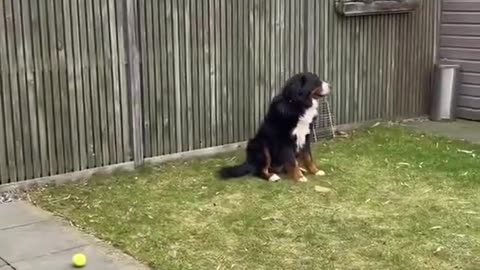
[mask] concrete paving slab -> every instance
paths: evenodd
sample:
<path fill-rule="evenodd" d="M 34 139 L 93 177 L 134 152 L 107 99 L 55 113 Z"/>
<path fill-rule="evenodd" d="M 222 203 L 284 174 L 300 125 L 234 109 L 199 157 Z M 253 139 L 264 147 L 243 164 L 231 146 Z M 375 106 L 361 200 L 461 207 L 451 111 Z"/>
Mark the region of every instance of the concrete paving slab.
<path fill-rule="evenodd" d="M 30 224 L 41 221 L 47 220 L 48 216 L 38 211 L 32 211 L 30 206 L 29 206 L 23 202 L 13 202 L 0 205 L 0 230 Z"/>
<path fill-rule="evenodd" d="M 68 231 L 66 228 L 59 226 L 55 221 L 49 220 L 24 226 L 3 230 L 0 231 L 0 256 L 5 260 L 11 264 L 15 262 L 55 253 L 65 250 L 88 245 L 86 241 Z"/>
<path fill-rule="evenodd" d="M 87 259 L 87 265 L 82 269 L 89 270 L 87 269 L 104 270 L 116 270 L 120 269 L 125 270 L 137 270 L 139 269 L 137 264 L 130 264 L 124 261 L 115 260 L 116 257 L 106 253 L 103 249 L 91 245 L 88 246 L 40 257 L 25 261 L 14 263 L 11 265 L 18 270 L 66 270 L 75 269 L 72 265 L 72 256 L 75 254 L 80 252 L 86 255 Z"/>
<path fill-rule="evenodd" d="M 4 229 L 0 229 L 0 257 L 8 263 L 0 260 L 0 270 L 27 269 L 41 270 L 46 269 L 53 270 L 74 269 L 71 263 L 72 256 L 76 253 L 81 252 L 86 254 L 88 262 L 84 269 L 148 270 L 149 268 L 127 255 L 92 236 L 82 233 L 64 221 L 43 210 L 25 202 L 8 203 L 8 208 L 0 204 L 0 221 L 4 222 Z M 20 212 L 18 219 L 10 218 Z M 13 265 L 14 269 L 7 264 Z"/>
<path fill-rule="evenodd" d="M 78 252 L 86 253 L 88 262 L 84 269 L 127 270 L 146 270 L 150 269 L 129 256 L 99 240 L 92 236 L 80 232 L 69 224 L 47 212 L 25 202 L 17 202 L 0 205 L 0 221 L 3 221 L 4 228 L 0 230 L 0 257 L 8 263 L 0 260 L 0 270 L 14 270 L 8 264 L 12 265 L 17 269 L 31 269 L 40 270 L 47 269 L 51 270 L 74 269 L 71 264 L 71 257 Z M 19 213 L 20 217 L 12 220 L 12 217 Z"/>
<path fill-rule="evenodd" d="M 431 121 L 416 121 L 408 122 L 404 123 L 404 125 L 413 129 L 420 132 L 431 134 L 439 136 L 448 137 L 453 139 L 464 140 L 473 143 L 480 144 L 480 122 L 472 121 L 461 120 L 451 121 L 452 122 L 441 121 L 437 122 Z"/>

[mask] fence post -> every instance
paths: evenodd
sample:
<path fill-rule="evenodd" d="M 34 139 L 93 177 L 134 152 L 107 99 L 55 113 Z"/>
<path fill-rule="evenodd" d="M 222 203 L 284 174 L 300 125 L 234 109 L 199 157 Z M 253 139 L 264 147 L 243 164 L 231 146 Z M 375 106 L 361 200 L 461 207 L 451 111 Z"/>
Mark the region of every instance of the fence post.
<path fill-rule="evenodd" d="M 133 153 L 133 158 L 135 166 L 139 166 L 143 164 L 144 149 L 143 134 L 142 113 L 141 100 L 142 102 L 140 79 L 140 60 L 137 31 L 137 0 L 125 0 L 127 29 L 126 30 L 126 52 L 128 56 L 127 72 L 128 80 L 129 102 L 131 126 L 131 137 Z"/>

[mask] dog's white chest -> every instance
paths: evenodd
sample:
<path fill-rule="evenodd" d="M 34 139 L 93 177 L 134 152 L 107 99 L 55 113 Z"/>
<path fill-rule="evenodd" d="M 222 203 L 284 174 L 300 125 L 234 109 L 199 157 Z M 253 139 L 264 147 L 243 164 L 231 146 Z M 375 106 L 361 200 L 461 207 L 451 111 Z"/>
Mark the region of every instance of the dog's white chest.
<path fill-rule="evenodd" d="M 313 103 L 311 107 L 305 111 L 304 115 L 300 117 L 296 126 L 293 130 L 292 135 L 296 136 L 296 141 L 297 151 L 299 151 L 303 147 L 306 142 L 306 137 L 310 132 L 310 125 L 317 114 L 318 113 L 317 108 L 318 110 L 318 101 L 313 99 Z"/>

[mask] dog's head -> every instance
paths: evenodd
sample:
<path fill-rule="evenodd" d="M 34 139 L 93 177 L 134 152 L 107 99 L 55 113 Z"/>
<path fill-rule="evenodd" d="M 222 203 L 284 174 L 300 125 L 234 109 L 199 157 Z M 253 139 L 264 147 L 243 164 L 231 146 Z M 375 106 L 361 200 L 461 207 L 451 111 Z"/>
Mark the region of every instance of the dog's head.
<path fill-rule="evenodd" d="M 322 97 L 326 96 L 331 92 L 331 88 L 330 84 L 326 82 L 321 80 L 317 75 L 309 72 L 300 73 L 293 76 L 287 81 L 282 91 L 282 95 L 291 103 L 305 107 L 311 107 L 313 103 L 313 100 L 317 100 Z"/>

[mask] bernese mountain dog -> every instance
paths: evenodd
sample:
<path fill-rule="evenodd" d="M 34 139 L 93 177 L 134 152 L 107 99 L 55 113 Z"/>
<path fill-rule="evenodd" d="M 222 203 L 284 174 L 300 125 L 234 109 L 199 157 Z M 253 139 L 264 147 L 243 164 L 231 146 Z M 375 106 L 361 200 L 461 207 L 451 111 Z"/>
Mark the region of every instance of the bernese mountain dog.
<path fill-rule="evenodd" d="M 222 179 L 229 179 L 253 174 L 266 180 L 275 182 L 280 180 L 279 173 L 285 172 L 296 181 L 307 182 L 304 172 L 316 175 L 325 175 L 324 171 L 318 169 L 313 160 L 310 143 L 310 134 L 313 128 L 313 122 L 318 113 L 319 99 L 329 94 L 331 90 L 330 84 L 320 79 L 316 74 L 307 72 L 297 74 L 288 79 L 279 95 L 275 96 L 270 104 L 268 112 L 255 136 L 248 141 L 246 152 L 246 161 L 240 165 L 222 168 L 219 173 Z"/>

